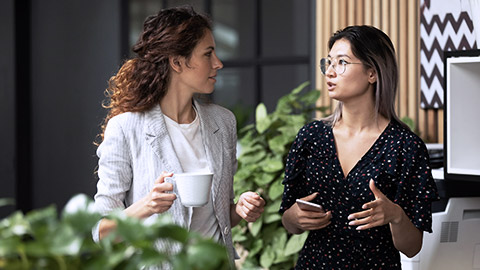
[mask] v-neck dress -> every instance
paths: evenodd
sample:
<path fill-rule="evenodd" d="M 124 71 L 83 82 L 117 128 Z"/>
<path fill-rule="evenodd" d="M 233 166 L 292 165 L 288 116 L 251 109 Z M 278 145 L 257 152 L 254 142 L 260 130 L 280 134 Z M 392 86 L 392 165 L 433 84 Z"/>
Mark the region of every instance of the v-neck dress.
<path fill-rule="evenodd" d="M 373 179 L 377 187 L 393 202 L 401 206 L 414 225 L 421 231 L 431 232 L 431 202 L 439 199 L 436 186 L 431 173 L 427 149 L 420 138 L 393 119 L 367 152 L 345 177 L 337 155 L 332 127 L 321 121 L 316 121 L 306 125 L 298 133 L 287 158 L 282 202 L 279 212 L 282 213 L 293 205 L 296 199 L 318 192 L 317 197 L 312 201 L 323 206 L 326 211 L 332 211 L 331 223 L 324 229 L 311 231 L 298 258 L 296 269 L 401 269 L 400 254 L 394 246 L 389 226 L 385 225 L 357 232 L 356 226 L 349 226 L 348 215 L 362 210 L 362 205 L 375 199 L 369 187 L 369 180 Z"/>

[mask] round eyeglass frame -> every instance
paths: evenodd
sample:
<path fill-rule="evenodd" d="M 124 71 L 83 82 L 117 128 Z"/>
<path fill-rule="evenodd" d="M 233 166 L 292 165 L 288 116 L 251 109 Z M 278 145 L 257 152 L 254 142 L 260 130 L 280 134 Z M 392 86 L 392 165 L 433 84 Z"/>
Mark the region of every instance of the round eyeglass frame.
<path fill-rule="evenodd" d="M 326 75 L 327 71 L 330 66 L 332 66 L 335 72 L 339 75 L 343 74 L 346 70 L 346 66 L 349 64 L 364 64 L 360 62 L 349 62 L 345 60 L 341 59 L 342 63 L 339 63 L 337 59 L 335 57 L 333 60 L 329 58 L 321 58 L 320 61 L 320 68 L 323 75 Z"/>

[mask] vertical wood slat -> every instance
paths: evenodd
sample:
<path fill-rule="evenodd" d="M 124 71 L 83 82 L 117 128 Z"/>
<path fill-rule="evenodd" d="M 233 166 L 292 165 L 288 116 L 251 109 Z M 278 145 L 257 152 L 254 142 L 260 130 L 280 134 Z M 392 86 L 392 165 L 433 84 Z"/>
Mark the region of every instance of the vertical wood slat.
<path fill-rule="evenodd" d="M 373 13 L 372 14 L 373 16 L 372 21 L 372 25 L 376 27 L 381 29 L 381 20 L 382 16 L 381 11 L 381 4 L 380 0 L 373 0 L 372 3 L 372 9 Z"/>
<path fill-rule="evenodd" d="M 395 48 L 397 56 L 397 62 L 399 58 L 398 32 L 398 0 L 390 0 L 389 10 L 390 16 L 390 34 L 389 36 Z M 397 99 L 396 101 L 395 108 L 398 114 L 399 108 L 400 100 L 398 97 L 398 92 L 397 94 Z"/>
<path fill-rule="evenodd" d="M 413 119 L 417 119 L 417 110 L 419 103 L 417 96 L 419 87 L 419 81 L 417 77 L 418 71 L 419 56 L 417 52 L 417 38 L 419 35 L 419 31 L 417 30 L 419 23 L 419 19 L 417 18 L 416 5 L 415 7 L 416 0 L 408 0 L 407 14 L 408 14 L 408 57 L 408 63 L 407 67 L 408 71 L 408 90 L 407 94 L 408 110 L 406 115 Z"/>
<path fill-rule="evenodd" d="M 381 11 L 382 15 L 381 22 L 381 27 L 390 37 L 390 24 L 389 17 L 390 19 L 389 7 L 389 3 L 391 3 L 387 0 L 388 1 L 382 1 L 381 4 Z"/>
<path fill-rule="evenodd" d="M 387 33 L 395 46 L 399 68 L 399 89 L 397 98 L 396 109 L 399 117 L 407 116 L 413 119 L 422 138 L 429 142 L 443 142 L 443 110 L 422 110 L 419 103 L 420 95 L 419 39 L 419 19 L 420 13 L 419 4 L 420 0 L 317 0 L 317 60 L 328 54 L 327 42 L 331 35 L 336 31 L 349 25 L 358 25 L 365 24 L 373 25 Z M 327 91 L 323 90 L 318 104 L 332 109 L 336 106 L 336 102 L 330 100 Z M 317 88 L 325 90 L 325 80 L 318 69 L 317 76 Z"/>
<path fill-rule="evenodd" d="M 355 19 L 355 0 L 348 0 L 347 5 L 347 10 L 348 14 L 347 19 L 347 25 L 354 25 L 356 24 Z"/>
<path fill-rule="evenodd" d="M 339 19 L 339 25 L 338 29 L 341 29 L 346 27 L 347 25 L 347 4 L 346 0 L 337 0 L 337 1 L 339 5 L 339 10 L 341 11 L 338 17 Z M 335 29 L 334 31 L 336 31 Z"/>
<path fill-rule="evenodd" d="M 363 24 L 371 25 L 372 23 L 372 1 L 374 0 L 364 0 L 364 20 Z"/>
<path fill-rule="evenodd" d="M 365 23 L 364 17 L 364 1 L 366 0 L 357 0 L 356 2 L 355 0 L 356 19 L 355 23 L 356 25 L 360 25 Z"/>
<path fill-rule="evenodd" d="M 407 26 L 408 22 L 407 17 L 407 2 L 403 0 L 399 2 L 399 49 L 398 47 L 399 55 L 399 91 L 398 95 L 400 103 L 398 113 L 401 118 L 407 116 L 407 84 L 408 76 L 407 78 L 408 68 L 408 59 L 407 55 L 408 49 L 407 39 L 408 39 L 407 33 L 408 29 Z"/>

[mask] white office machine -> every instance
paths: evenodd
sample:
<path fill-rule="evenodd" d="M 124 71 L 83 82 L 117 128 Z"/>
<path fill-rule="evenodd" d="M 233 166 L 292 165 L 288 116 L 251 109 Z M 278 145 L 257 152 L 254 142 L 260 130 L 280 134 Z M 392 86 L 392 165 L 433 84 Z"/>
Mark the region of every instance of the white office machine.
<path fill-rule="evenodd" d="M 440 208 L 433 211 L 432 220 L 433 233 L 424 233 L 424 237 L 422 250 L 414 258 L 408 258 L 402 254 L 402 270 L 467 270 L 480 269 L 480 50 L 472 50 L 470 51 L 446 52 L 444 60 L 445 65 L 444 114 L 444 142 L 443 146 L 444 162 L 444 168 L 432 171 L 441 197 Z M 433 205 L 438 206 L 439 202 Z"/>
<path fill-rule="evenodd" d="M 432 225 L 433 233 L 424 233 L 424 237 L 422 250 L 415 257 L 411 258 L 401 255 L 402 265 L 402 270 L 463 270 L 480 269 L 480 197 L 453 197 L 448 199 L 448 202 L 444 211 L 433 213 L 432 218 Z M 436 179 L 439 184 L 444 179 Z"/>

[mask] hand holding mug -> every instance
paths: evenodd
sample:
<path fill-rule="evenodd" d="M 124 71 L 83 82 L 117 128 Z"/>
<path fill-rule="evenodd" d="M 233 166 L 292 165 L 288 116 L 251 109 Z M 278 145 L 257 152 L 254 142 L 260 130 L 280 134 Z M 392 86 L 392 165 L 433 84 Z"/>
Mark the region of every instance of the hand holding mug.
<path fill-rule="evenodd" d="M 161 176 L 156 180 L 152 189 L 149 193 L 146 198 L 146 205 L 151 213 L 152 214 L 162 213 L 168 210 L 172 205 L 177 196 L 173 193 L 168 193 L 173 191 L 173 184 L 165 182 L 165 178 L 170 177 L 174 174 L 163 172 Z"/>

